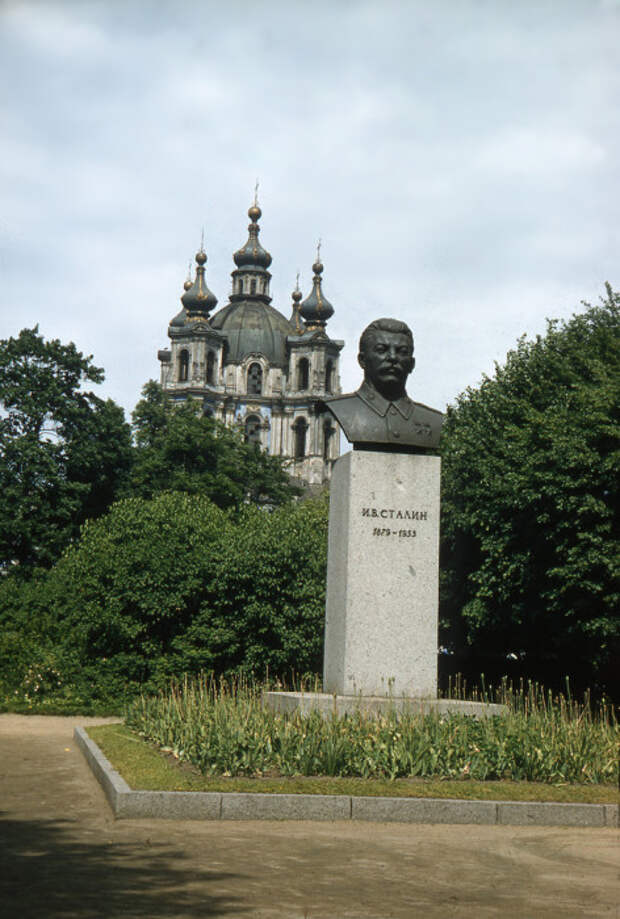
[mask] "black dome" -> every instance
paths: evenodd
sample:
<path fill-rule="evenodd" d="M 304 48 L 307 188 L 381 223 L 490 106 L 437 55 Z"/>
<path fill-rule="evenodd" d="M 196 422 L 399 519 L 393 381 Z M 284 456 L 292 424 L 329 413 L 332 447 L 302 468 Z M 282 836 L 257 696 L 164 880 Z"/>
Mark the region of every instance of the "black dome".
<path fill-rule="evenodd" d="M 295 333 L 295 329 L 287 319 L 274 308 L 267 304 L 256 300 L 243 300 L 226 305 L 211 318 L 211 327 L 220 331 L 225 335 L 229 345 L 227 360 L 238 363 L 251 354 L 261 354 L 272 364 L 283 366 L 287 365 L 286 344 L 286 337 Z"/>

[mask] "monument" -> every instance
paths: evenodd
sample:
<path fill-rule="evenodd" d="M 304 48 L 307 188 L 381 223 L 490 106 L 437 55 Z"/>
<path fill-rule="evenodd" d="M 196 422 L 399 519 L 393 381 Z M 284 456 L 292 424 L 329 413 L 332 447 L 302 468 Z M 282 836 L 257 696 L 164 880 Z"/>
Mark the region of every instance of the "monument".
<path fill-rule="evenodd" d="M 266 693 L 268 704 L 280 711 L 296 709 L 343 713 L 356 710 L 381 711 L 395 707 L 400 709 L 454 711 L 481 715 L 498 714 L 504 707 L 437 699 L 438 584 L 439 574 L 440 460 L 438 452 L 443 413 L 408 398 L 406 381 L 415 366 L 413 334 L 405 323 L 389 318 L 372 321 L 360 337 L 358 360 L 365 377 L 358 391 L 324 401 L 323 406 L 334 415 L 354 449 L 336 461 L 332 475 L 330 498 L 323 693 Z"/>
<path fill-rule="evenodd" d="M 408 398 L 405 383 L 415 364 L 413 336 L 407 324 L 391 319 L 379 319 L 365 328 L 360 340 L 358 360 L 364 372 L 364 380 L 357 392 L 325 402 L 354 448 L 335 464 L 331 488 L 324 669 L 324 691 L 334 695 L 406 698 L 428 698 L 437 696 L 437 653 L 440 460 L 437 454 L 443 414 Z"/>

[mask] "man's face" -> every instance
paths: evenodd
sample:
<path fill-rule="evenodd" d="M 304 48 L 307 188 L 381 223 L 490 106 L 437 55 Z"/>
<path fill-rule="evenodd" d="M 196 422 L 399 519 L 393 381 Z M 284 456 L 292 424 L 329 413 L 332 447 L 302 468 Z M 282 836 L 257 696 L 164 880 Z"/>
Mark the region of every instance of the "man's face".
<path fill-rule="evenodd" d="M 411 342 L 408 336 L 404 334 L 377 330 L 372 332 L 358 358 L 360 365 L 364 370 L 366 378 L 380 390 L 385 387 L 392 388 L 404 388 L 407 377 L 414 367 L 415 361 L 413 357 Z"/>

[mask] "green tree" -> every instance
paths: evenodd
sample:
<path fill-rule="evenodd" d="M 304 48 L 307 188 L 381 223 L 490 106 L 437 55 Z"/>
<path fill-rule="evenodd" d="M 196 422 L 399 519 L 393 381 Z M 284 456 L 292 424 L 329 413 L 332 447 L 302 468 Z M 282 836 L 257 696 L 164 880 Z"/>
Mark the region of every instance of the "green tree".
<path fill-rule="evenodd" d="M 205 415 L 200 400 L 188 400 L 180 404 L 174 404 L 160 386 L 151 380 L 143 389 L 143 397 L 132 414 L 136 447 L 131 482 L 132 493 L 148 498 L 165 490 L 171 490 L 204 495 L 223 508 L 238 508 L 248 502 L 278 505 L 288 501 L 298 491 L 291 483 L 280 458 L 267 455 L 257 445 L 245 443 L 240 433 Z"/>
<path fill-rule="evenodd" d="M 102 383 L 103 373 L 71 343 L 67 345 L 57 340 L 45 341 L 36 328 L 22 330 L 18 336 L 0 341 L 0 516 L 0 567 L 17 565 L 21 573 L 52 564 L 87 517 L 102 514 L 117 495 L 127 475 L 131 461 L 130 428 L 125 422 L 122 409 L 110 400 L 104 401 L 82 387 L 84 383 Z"/>
<path fill-rule="evenodd" d="M 442 565 L 444 570 L 441 610 L 445 639 L 453 644 L 468 643 L 479 665 L 486 653 L 522 653 L 528 674 L 550 682 L 567 674 L 580 683 L 613 681 L 613 661 L 620 649 L 617 534 L 618 508 L 620 369 L 620 296 L 608 287 L 606 300 L 565 322 L 549 321 L 546 334 L 531 341 L 521 338 L 491 379 L 486 376 L 478 389 L 468 389 L 448 411 L 443 437 Z"/>

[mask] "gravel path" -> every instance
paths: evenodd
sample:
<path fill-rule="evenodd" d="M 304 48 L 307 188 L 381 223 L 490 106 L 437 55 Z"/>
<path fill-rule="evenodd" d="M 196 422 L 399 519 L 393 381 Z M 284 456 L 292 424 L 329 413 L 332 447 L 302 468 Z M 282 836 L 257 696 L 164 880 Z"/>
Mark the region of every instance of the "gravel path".
<path fill-rule="evenodd" d="M 211 823 L 139 820 L 115 822 L 101 791 L 72 740 L 73 726 L 101 723 L 109 719 L 0 715 L 0 916 L 15 919 L 90 919 L 96 917 L 141 917 L 145 919 L 244 916 L 260 919 L 349 919 L 484 917 L 525 919 L 620 918 L 620 831 L 613 829 L 581 829 L 330 823 Z"/>

